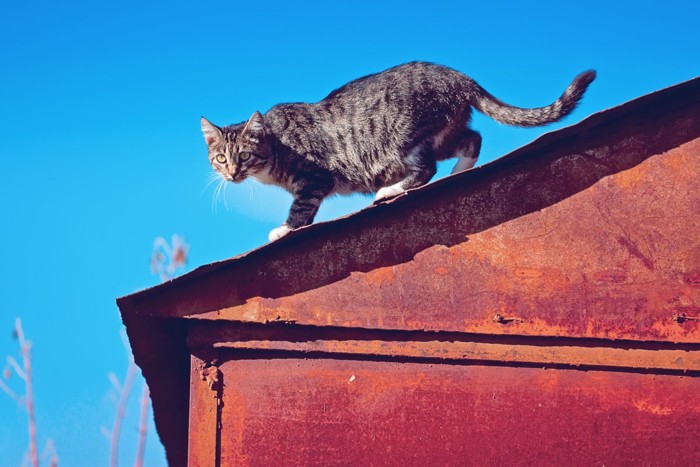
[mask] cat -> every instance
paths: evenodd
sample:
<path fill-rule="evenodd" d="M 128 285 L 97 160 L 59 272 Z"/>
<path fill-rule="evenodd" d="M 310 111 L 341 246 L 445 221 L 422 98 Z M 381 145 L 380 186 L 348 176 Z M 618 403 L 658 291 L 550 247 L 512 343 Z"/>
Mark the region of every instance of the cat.
<path fill-rule="evenodd" d="M 287 221 L 269 233 L 272 242 L 290 231 L 312 223 L 322 200 L 331 194 L 376 193 L 376 201 L 396 196 L 428 182 L 436 172 L 436 161 L 458 157 L 453 173 L 469 169 L 474 166 L 480 151 L 481 135 L 467 127 L 472 107 L 501 123 L 518 126 L 538 126 L 559 120 L 573 111 L 596 74 L 592 69 L 578 75 L 558 99 L 546 107 L 526 109 L 511 106 L 495 98 L 469 77 L 448 67 L 425 62 L 412 62 L 354 80 L 333 91 L 318 103 L 278 104 L 263 115 L 257 111 L 244 123 L 219 127 L 202 117 L 201 125 L 208 148 L 210 165 L 226 180 L 238 183 L 251 176 L 264 183 L 278 185 L 294 195 Z"/>

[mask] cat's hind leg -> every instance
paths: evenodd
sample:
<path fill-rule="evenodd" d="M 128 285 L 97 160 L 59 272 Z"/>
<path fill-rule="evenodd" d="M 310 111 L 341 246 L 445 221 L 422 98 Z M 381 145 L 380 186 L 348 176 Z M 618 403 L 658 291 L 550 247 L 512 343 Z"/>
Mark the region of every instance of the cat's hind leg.
<path fill-rule="evenodd" d="M 428 146 L 418 146 L 410 151 L 406 158 L 406 161 L 409 169 L 409 173 L 407 177 L 399 182 L 391 185 L 380 188 L 377 192 L 375 198 L 375 202 L 402 194 L 409 189 L 421 186 L 428 182 L 435 174 L 437 169 L 435 160 L 431 151 Z"/>
<path fill-rule="evenodd" d="M 478 132 L 466 128 L 461 130 L 453 142 L 451 146 L 452 155 L 459 158 L 451 173 L 453 174 L 470 169 L 474 166 L 478 158 L 480 151 L 482 138 Z"/>

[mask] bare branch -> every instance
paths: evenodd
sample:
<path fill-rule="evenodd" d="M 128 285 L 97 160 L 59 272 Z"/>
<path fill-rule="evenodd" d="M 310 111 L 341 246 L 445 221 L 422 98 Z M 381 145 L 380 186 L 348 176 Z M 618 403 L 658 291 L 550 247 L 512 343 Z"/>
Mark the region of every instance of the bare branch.
<path fill-rule="evenodd" d="M 185 268 L 189 252 L 189 246 L 180 235 L 173 234 L 170 245 L 164 237 L 157 237 L 154 241 L 150 264 L 152 273 L 158 274 L 162 282 L 172 279 L 178 271 Z M 104 435 L 110 434 L 111 444 L 111 465 L 116 466 L 118 462 L 118 446 L 121 427 L 126 409 L 126 404 L 136 372 L 136 366 L 126 334 L 122 333 L 122 337 L 125 347 L 129 353 L 129 365 L 126 378 L 121 385 L 114 374 L 110 372 L 108 376 L 114 387 L 120 394 L 114 425 L 112 431 L 108 433 L 106 429 L 102 429 Z M 150 391 L 145 381 L 141 398 L 141 407 L 137 453 L 135 467 L 142 467 L 144 459 L 146 438 L 148 426 L 148 413 L 150 398 Z"/>
<path fill-rule="evenodd" d="M 181 236 L 174 234 L 170 244 L 162 237 L 156 238 L 154 242 L 153 251 L 151 258 L 151 270 L 153 274 L 158 274 L 162 282 L 172 279 L 180 269 L 185 269 L 189 251 L 189 246 Z"/>
<path fill-rule="evenodd" d="M 7 356 L 7 361 L 8 363 L 13 369 L 17 375 L 19 377 L 25 381 L 26 381 L 27 377 L 25 371 L 21 368 L 16 360 L 11 356 Z"/>
<path fill-rule="evenodd" d="M 23 405 L 23 402 L 21 398 L 8 386 L 3 382 L 5 381 L 0 380 L 0 389 L 1 389 L 11 398 L 16 402 L 21 405 Z"/>
<path fill-rule="evenodd" d="M 122 389 L 121 384 L 118 379 L 115 373 L 110 371 L 108 374 L 108 378 L 112 385 L 115 390 L 119 393 Z"/>
<path fill-rule="evenodd" d="M 133 381 L 136 375 L 136 366 L 132 359 L 129 364 L 120 396 L 114 423 L 111 434 L 111 446 L 110 465 L 113 467 L 118 467 L 118 446 L 122 423 L 125 416 L 128 399 Z"/>
<path fill-rule="evenodd" d="M 48 458 L 50 456 L 54 455 L 55 453 L 55 446 L 53 440 L 49 437 L 46 442 L 43 450 L 39 457 L 42 462 Z"/>
<path fill-rule="evenodd" d="M 133 354 L 131 350 L 131 347 L 126 330 L 123 326 L 120 332 L 120 338 L 122 342 L 122 344 L 126 352 L 127 358 L 131 361 L 133 361 Z"/>
<path fill-rule="evenodd" d="M 148 385 L 144 381 L 141 398 L 140 411 L 140 420 L 138 432 L 139 436 L 138 435 L 137 453 L 134 467 L 143 467 L 144 463 L 146 439 L 148 426 L 147 424 L 148 418 L 148 412 L 150 397 L 149 399 L 150 393 Z"/>
<path fill-rule="evenodd" d="M 25 339 L 23 331 L 21 324 L 21 320 L 18 316 L 15 321 L 15 334 L 17 337 L 19 341 L 20 345 L 20 347 L 23 347 L 25 343 Z"/>
<path fill-rule="evenodd" d="M 167 255 L 170 255 L 171 253 L 170 245 L 167 242 L 163 237 L 159 236 L 154 240 L 154 244 L 153 246 L 154 250 L 161 248 L 165 251 Z"/>
<path fill-rule="evenodd" d="M 31 352 L 31 341 L 26 341 L 20 318 L 16 318 L 15 325 L 15 332 L 19 341 L 23 364 L 23 369 L 26 391 L 24 399 L 24 405 L 26 409 L 28 417 L 29 441 L 29 461 L 33 467 L 38 467 L 39 463 L 38 456 L 36 423 L 33 390 Z"/>

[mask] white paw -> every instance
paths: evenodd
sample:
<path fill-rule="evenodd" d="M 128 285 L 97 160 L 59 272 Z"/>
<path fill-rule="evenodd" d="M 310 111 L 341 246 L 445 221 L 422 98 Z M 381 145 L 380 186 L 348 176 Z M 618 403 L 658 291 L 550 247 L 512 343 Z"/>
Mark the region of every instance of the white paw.
<path fill-rule="evenodd" d="M 274 241 L 282 237 L 288 233 L 292 230 L 290 227 L 285 224 L 282 225 L 272 230 L 269 234 L 269 241 Z"/>
<path fill-rule="evenodd" d="M 451 174 L 455 174 L 470 169 L 476 164 L 477 158 L 465 157 L 459 156 L 458 160 L 451 173 Z"/>
<path fill-rule="evenodd" d="M 401 184 L 397 184 L 391 185 L 392 186 L 383 187 L 377 192 L 375 198 L 375 202 L 386 198 L 390 198 L 396 196 L 405 192 Z"/>

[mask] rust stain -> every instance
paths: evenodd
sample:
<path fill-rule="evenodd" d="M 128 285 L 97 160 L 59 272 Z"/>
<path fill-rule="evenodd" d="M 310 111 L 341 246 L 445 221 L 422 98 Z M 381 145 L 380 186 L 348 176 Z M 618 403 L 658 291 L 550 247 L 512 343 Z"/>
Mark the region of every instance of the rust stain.
<path fill-rule="evenodd" d="M 237 384 L 232 384 L 224 388 L 223 398 L 225 410 L 221 410 L 221 426 L 217 426 L 217 430 L 223 430 L 225 426 L 226 436 L 226 444 L 232 449 L 222 452 L 219 446 L 216 453 L 220 456 L 220 464 L 213 465 L 229 465 L 244 466 L 251 465 L 252 458 L 245 450 L 246 443 L 245 430 L 249 417 L 249 402 L 256 402 L 246 395 L 237 390 Z M 230 375 L 231 379 L 235 378 L 235 375 Z"/>
<path fill-rule="evenodd" d="M 611 269 L 594 272 L 592 275 L 592 280 L 596 282 L 617 284 L 622 283 L 627 281 L 628 274 L 626 270 L 622 268 L 618 268 L 614 269 Z"/>
<path fill-rule="evenodd" d="M 234 349 L 267 350 L 326 353 L 332 355 L 341 354 L 363 356 L 378 356 L 433 359 L 525 363 L 529 364 L 583 366 L 592 367 L 647 369 L 682 371 L 700 371 L 700 351 L 684 349 L 665 349 L 621 348 L 578 346 L 574 343 L 566 345 L 546 345 L 458 341 L 445 342 L 435 341 L 332 340 L 310 340 L 305 342 L 268 340 L 252 340 L 214 343 L 214 347 L 220 349 Z"/>
<path fill-rule="evenodd" d="M 622 189 L 635 189 L 644 184 L 648 182 L 648 174 L 643 171 L 624 171 L 618 174 L 614 180 L 614 183 Z"/>
<path fill-rule="evenodd" d="M 642 253 L 637 245 L 632 241 L 626 237 L 622 236 L 618 236 L 618 243 L 623 246 L 634 256 L 640 260 L 645 267 L 652 271 L 654 270 L 654 264 L 652 260 L 647 256 Z"/>
<path fill-rule="evenodd" d="M 208 367 L 204 367 L 200 372 L 200 376 L 202 380 L 206 382 L 210 390 L 216 391 L 220 388 L 219 373 L 219 369 L 213 365 Z M 216 397 L 216 395 L 213 396 Z"/>
<path fill-rule="evenodd" d="M 523 281 L 536 281 L 542 278 L 544 273 L 540 270 L 534 269 L 519 268 L 514 271 L 515 277 Z"/>
<path fill-rule="evenodd" d="M 687 284 L 693 286 L 700 287 L 700 270 L 694 270 L 683 273 L 683 281 Z"/>
<path fill-rule="evenodd" d="M 220 405 L 220 376 L 218 368 L 214 366 L 208 366 L 208 363 L 195 357 L 191 357 L 190 391 L 189 404 L 189 436 L 187 453 L 189 465 L 215 465 L 218 452 L 217 439 L 218 421 L 218 416 Z M 181 461 L 177 463 L 185 463 Z"/>
<path fill-rule="evenodd" d="M 672 414 L 672 409 L 668 407 L 664 407 L 658 404 L 648 400 L 638 400 L 633 402 L 634 406 L 637 410 L 650 413 L 656 415 L 668 416 Z"/>
<path fill-rule="evenodd" d="M 381 287 L 386 284 L 388 285 L 393 283 L 395 278 L 393 267 L 385 267 L 376 269 L 368 273 L 364 274 L 364 278 L 368 286 L 372 286 Z"/>

